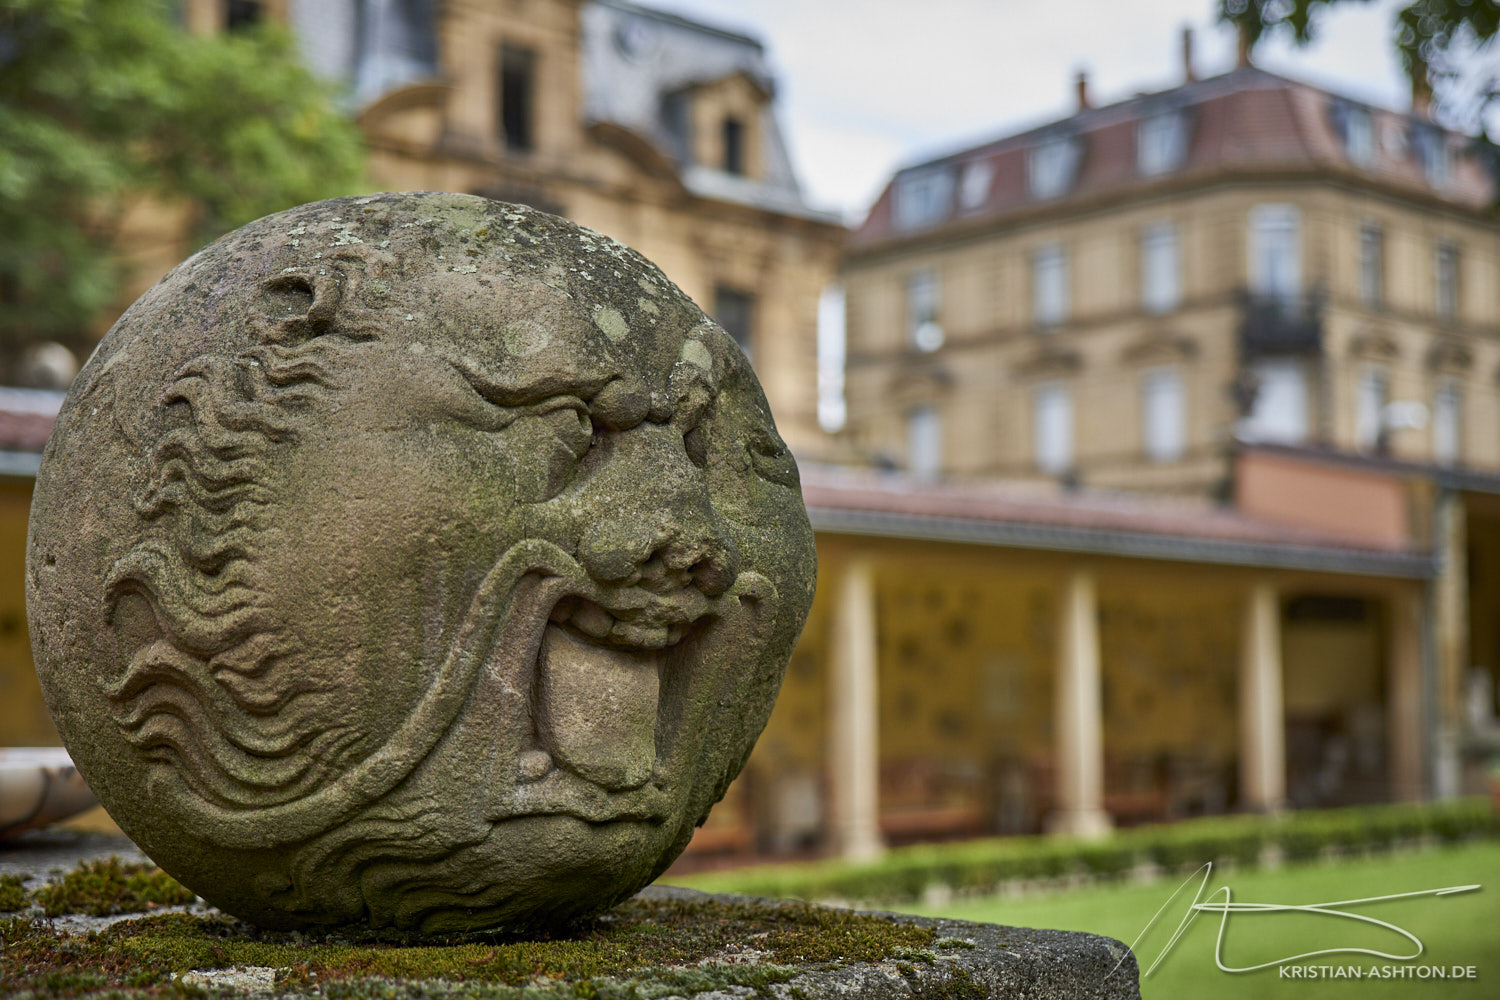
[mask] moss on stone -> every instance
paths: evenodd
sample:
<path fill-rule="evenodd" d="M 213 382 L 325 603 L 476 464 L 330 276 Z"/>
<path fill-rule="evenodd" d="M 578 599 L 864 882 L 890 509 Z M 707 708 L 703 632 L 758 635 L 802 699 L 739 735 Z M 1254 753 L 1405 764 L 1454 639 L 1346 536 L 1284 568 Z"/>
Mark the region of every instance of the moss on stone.
<path fill-rule="evenodd" d="M 19 876 L 11 875 L 0 875 L 0 912 L 13 912 L 23 909 L 26 905 L 26 897 L 23 887 L 23 881 Z"/>
<path fill-rule="evenodd" d="M 738 986 L 764 993 L 774 984 L 788 982 L 804 969 L 897 959 L 905 963 L 934 961 L 932 930 L 861 914 L 802 905 L 710 900 L 632 900 L 596 919 L 553 936 L 532 940 L 473 934 L 434 939 L 378 937 L 370 933 L 267 932 L 219 915 L 172 913 L 122 921 L 86 937 L 61 935 L 44 921 L 19 918 L 0 924 L 8 961 L 0 977 L 0 995 L 29 989 L 36 996 L 84 996 L 103 991 L 140 991 L 141 996 L 170 995 L 185 988 L 176 977 L 187 971 L 253 966 L 275 967 L 279 989 L 317 989 L 329 1000 L 443 994 L 466 997 L 548 996 L 610 998 L 679 995 Z M 407 992 L 407 981 L 427 984 Z"/>
<path fill-rule="evenodd" d="M 58 880 L 33 891 L 29 899 L 41 906 L 48 917 L 72 914 L 84 914 L 98 916 L 145 911 L 159 907 L 192 903 L 198 897 L 159 869 L 145 863 L 125 864 L 116 856 L 84 863 Z"/>

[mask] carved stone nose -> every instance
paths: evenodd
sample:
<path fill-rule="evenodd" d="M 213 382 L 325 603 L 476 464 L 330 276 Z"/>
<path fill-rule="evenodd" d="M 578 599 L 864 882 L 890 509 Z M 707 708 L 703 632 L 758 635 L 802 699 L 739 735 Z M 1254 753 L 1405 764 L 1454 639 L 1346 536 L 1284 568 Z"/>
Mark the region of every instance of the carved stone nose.
<path fill-rule="evenodd" d="M 738 574 L 739 554 L 726 527 L 712 507 L 704 474 L 687 457 L 679 431 L 668 425 L 644 423 L 612 436 L 610 462 L 584 493 L 586 528 L 579 544 L 579 560 L 592 577 L 608 584 L 638 577 L 646 586 L 696 586 L 708 596 L 718 596 L 731 586 Z"/>

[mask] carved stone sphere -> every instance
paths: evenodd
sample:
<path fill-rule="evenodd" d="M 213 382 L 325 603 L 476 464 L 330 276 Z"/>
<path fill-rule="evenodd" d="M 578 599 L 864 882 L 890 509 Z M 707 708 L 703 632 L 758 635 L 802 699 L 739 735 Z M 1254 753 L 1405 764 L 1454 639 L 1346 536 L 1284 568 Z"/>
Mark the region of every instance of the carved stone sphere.
<path fill-rule="evenodd" d="M 35 660 L 52 715 L 78 767 L 121 828 L 167 871 L 217 907 L 268 928 L 358 924 L 430 931 L 492 927 L 534 931 L 599 911 L 632 894 L 667 868 L 742 767 L 768 716 L 812 598 L 816 557 L 796 471 L 748 362 L 733 340 L 652 264 L 617 242 L 548 214 L 476 197 L 423 192 L 330 200 L 271 215 L 227 235 L 181 264 L 123 314 L 81 371 L 57 419 L 36 483 L 27 562 L 27 597 Z"/>

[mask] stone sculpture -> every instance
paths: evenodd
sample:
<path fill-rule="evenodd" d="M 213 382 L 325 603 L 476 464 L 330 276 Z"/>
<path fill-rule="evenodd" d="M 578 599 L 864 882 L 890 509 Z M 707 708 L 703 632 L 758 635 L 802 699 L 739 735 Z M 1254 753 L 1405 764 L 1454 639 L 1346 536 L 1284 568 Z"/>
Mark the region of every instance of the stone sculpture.
<path fill-rule="evenodd" d="M 424 193 L 340 199 L 303 206 L 247 225 L 197 253 L 131 306 L 82 369 L 57 420 L 36 484 L 26 572 L 34 656 L 53 717 L 80 770 L 122 828 L 161 866 L 217 907 L 267 927 L 352 923 L 431 930 L 485 927 L 541 928 L 601 910 L 639 890 L 674 859 L 742 766 L 766 720 L 813 595 L 815 553 L 795 470 L 743 352 L 653 265 L 619 243 L 545 213 L 470 196 Z"/>

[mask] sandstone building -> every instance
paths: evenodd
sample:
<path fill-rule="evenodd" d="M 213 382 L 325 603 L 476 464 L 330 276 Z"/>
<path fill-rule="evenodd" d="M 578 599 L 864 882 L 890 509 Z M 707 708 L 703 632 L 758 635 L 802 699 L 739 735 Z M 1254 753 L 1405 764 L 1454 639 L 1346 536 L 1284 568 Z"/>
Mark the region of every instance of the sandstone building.
<path fill-rule="evenodd" d="M 1500 468 L 1500 340 L 1500 222 L 1486 210 L 1495 196 L 1487 171 L 1467 151 L 1467 139 L 1436 127 L 1425 115 L 1377 109 L 1249 66 L 1100 108 L 1084 106 L 1067 119 L 898 172 L 852 240 L 847 264 L 850 432 L 868 454 L 916 472 L 1075 480 L 1091 486 L 1225 495 L 1234 441 L 1302 444 L 1444 464 Z"/>
<path fill-rule="evenodd" d="M 845 231 L 837 219 L 808 205 L 794 175 L 774 104 L 775 86 L 761 41 L 621 0 L 453 0 L 184 0 L 183 13 L 190 31 L 236 30 L 270 18 L 291 27 L 311 68 L 345 84 L 369 149 L 371 187 L 380 190 L 442 190 L 480 194 L 552 211 L 620 240 L 654 261 L 749 351 L 785 439 L 804 454 L 822 446 L 816 415 L 817 309 L 820 294 L 833 279 Z"/>

